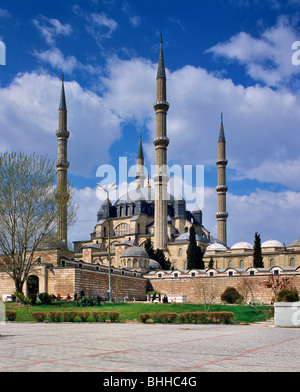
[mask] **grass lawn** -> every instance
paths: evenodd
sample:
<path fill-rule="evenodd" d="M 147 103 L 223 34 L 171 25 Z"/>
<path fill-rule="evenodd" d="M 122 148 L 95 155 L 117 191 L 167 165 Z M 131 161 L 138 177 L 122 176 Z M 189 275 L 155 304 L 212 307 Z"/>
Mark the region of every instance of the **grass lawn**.
<path fill-rule="evenodd" d="M 105 303 L 100 306 L 86 307 L 77 306 L 76 302 L 68 302 L 62 301 L 60 302 L 54 302 L 49 305 L 38 304 L 32 305 L 21 305 L 14 303 L 5 303 L 6 310 L 13 310 L 17 311 L 17 315 L 16 322 L 37 322 L 30 314 L 34 312 L 67 311 L 115 311 L 120 313 L 119 321 L 123 322 L 128 321 L 139 321 L 139 313 L 166 313 L 170 312 L 179 313 L 204 311 L 204 305 L 198 304 L 186 304 L 174 303 L 170 304 L 154 303 Z M 210 311 L 229 311 L 234 313 L 234 323 L 251 323 L 264 321 L 273 317 L 273 308 L 270 306 L 258 306 L 234 305 L 216 304 L 210 306 Z M 88 321 L 94 321 L 91 314 Z"/>

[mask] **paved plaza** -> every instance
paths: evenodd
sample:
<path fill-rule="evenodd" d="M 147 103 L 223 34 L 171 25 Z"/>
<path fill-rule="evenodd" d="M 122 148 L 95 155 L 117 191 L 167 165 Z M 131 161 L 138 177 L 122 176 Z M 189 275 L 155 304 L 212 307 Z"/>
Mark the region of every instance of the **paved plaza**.
<path fill-rule="evenodd" d="M 252 325 L 202 325 L 180 324 L 175 325 L 128 323 L 24 323 L 8 322 L 0 326 L 0 372 L 220 372 L 254 372 L 258 371 L 271 372 L 300 372 L 300 328 L 274 328 L 272 323 Z"/>

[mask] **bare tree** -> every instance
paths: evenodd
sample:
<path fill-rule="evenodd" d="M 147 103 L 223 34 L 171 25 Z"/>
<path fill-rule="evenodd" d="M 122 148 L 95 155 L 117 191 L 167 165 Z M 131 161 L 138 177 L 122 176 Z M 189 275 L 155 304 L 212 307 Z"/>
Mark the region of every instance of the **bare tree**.
<path fill-rule="evenodd" d="M 55 244 L 56 232 L 57 205 L 56 200 L 56 170 L 54 165 L 48 158 L 35 155 L 27 156 L 21 153 L 5 153 L 0 155 L 0 252 L 2 256 L 0 267 L 2 272 L 6 272 L 14 281 L 17 292 L 22 292 L 23 285 L 39 260 L 35 256 L 35 252 L 42 243 L 50 243 Z M 72 207 L 71 196 L 67 201 L 74 213 L 76 209 Z"/>
<path fill-rule="evenodd" d="M 205 311 L 209 311 L 211 304 L 215 302 L 216 298 L 218 298 L 220 295 L 219 285 L 217 280 L 211 279 L 204 280 L 206 281 L 196 283 L 196 289 L 199 293 L 203 302 Z"/>

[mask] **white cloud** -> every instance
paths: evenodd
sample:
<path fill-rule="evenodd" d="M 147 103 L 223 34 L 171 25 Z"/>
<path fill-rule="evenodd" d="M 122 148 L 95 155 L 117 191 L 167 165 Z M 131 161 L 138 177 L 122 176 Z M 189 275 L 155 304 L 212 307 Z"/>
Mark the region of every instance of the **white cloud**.
<path fill-rule="evenodd" d="M 37 17 L 39 18 L 33 19 L 34 26 L 35 25 L 40 32 L 43 37 L 49 45 L 54 45 L 55 41 L 55 38 L 59 35 L 67 36 L 71 34 L 72 30 L 72 28 L 70 24 L 63 24 L 57 19 L 53 18 L 49 18 L 42 16 Z"/>
<path fill-rule="evenodd" d="M 276 26 L 269 28 L 262 32 L 259 38 L 255 38 L 246 32 L 241 32 L 234 36 L 228 41 L 223 43 L 219 43 L 207 51 L 219 56 L 222 56 L 227 58 L 236 60 L 245 66 L 248 74 L 255 80 L 262 81 L 268 85 L 273 86 L 279 86 L 282 82 L 287 81 L 294 75 L 298 74 L 298 69 L 292 63 L 291 58 L 292 54 L 291 47 L 292 43 L 297 40 L 297 31 L 284 16 L 280 17 Z"/>
<path fill-rule="evenodd" d="M 2 125 L 6 129 L 5 136 L 0 141 L 0 149 L 16 150 L 31 153 L 48 154 L 52 159 L 56 159 L 57 142 L 55 134 L 58 124 L 58 108 L 61 86 L 61 81 L 46 74 L 38 74 L 33 72 L 18 75 L 9 86 L 0 90 L 0 117 Z M 108 151 L 113 142 L 120 137 L 120 120 L 102 98 L 91 92 L 83 89 L 79 84 L 74 82 L 65 82 L 65 87 L 68 111 L 68 126 L 70 133 L 68 155 L 70 163 L 70 171 L 74 173 L 89 177 L 95 165 L 108 161 Z"/>
<path fill-rule="evenodd" d="M 107 39 L 111 38 L 113 33 L 118 27 L 118 23 L 113 19 L 103 12 L 99 13 L 94 13 L 86 15 L 85 18 L 88 23 L 86 27 L 88 32 L 96 41 L 101 48 L 102 39 Z"/>

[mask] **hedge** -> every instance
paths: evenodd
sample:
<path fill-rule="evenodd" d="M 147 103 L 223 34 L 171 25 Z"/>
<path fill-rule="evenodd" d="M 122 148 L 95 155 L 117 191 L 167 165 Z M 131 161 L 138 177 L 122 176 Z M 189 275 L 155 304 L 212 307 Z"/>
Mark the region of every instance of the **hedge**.
<path fill-rule="evenodd" d="M 33 312 L 32 315 L 38 322 L 42 322 L 46 320 L 47 316 L 53 322 L 60 322 L 63 316 L 63 321 L 68 322 L 74 322 L 77 316 L 82 322 L 86 322 L 91 314 L 95 322 L 101 320 L 100 321 L 104 322 L 109 319 L 111 323 L 116 322 L 119 318 L 119 312 L 95 311 L 96 312 L 78 311 L 66 311 L 62 312 L 58 311 L 53 311 L 49 312 Z M 15 311 L 10 313 L 15 313 L 15 318 L 17 314 Z M 8 311 L 6 315 L 8 318 Z M 13 315 L 9 316 L 13 318 Z"/>
<path fill-rule="evenodd" d="M 229 323 L 233 321 L 234 313 L 232 312 L 188 312 L 184 313 L 145 313 L 139 314 L 139 318 L 144 324 L 147 320 L 151 319 L 155 322 L 166 323 L 173 323 L 179 319 L 180 324 L 181 323 Z"/>
<path fill-rule="evenodd" d="M 15 320 L 17 316 L 17 312 L 15 311 L 7 310 L 6 313 L 6 317 L 8 320 L 9 321 L 15 321 Z"/>

